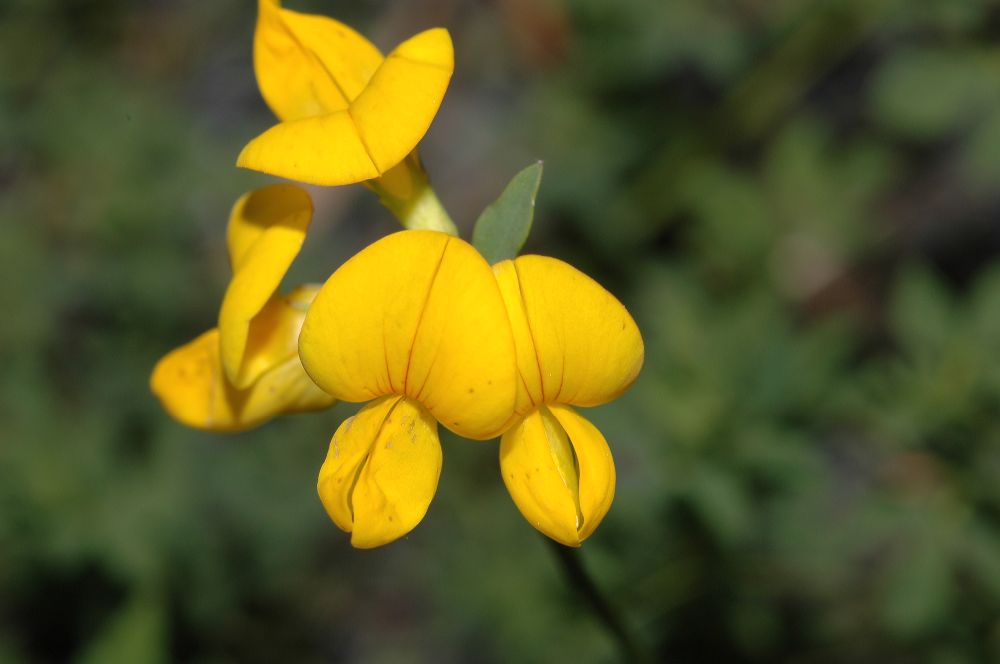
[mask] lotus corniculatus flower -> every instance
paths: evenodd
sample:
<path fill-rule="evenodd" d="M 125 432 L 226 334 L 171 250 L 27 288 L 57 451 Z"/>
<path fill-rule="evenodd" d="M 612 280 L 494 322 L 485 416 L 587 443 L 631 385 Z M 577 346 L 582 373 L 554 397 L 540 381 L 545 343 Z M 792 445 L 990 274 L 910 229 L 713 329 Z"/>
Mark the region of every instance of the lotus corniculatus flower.
<path fill-rule="evenodd" d="M 319 291 L 306 317 L 300 340 L 300 357 L 309 374 L 321 388 L 345 402 L 371 402 L 342 424 L 332 438 L 318 481 L 318 493 L 331 519 L 343 530 L 352 533 L 351 544 L 362 549 L 382 545 L 409 532 L 423 517 L 436 490 L 442 462 L 437 423 L 466 438 L 486 439 L 498 436 L 512 416 L 517 391 L 514 342 L 500 290 L 487 262 L 466 241 L 435 231 L 403 231 L 388 236 L 367 247 L 339 268 Z"/>
<path fill-rule="evenodd" d="M 351 28 L 328 17 L 300 13 L 283 8 L 278 0 L 260 0 L 254 44 L 254 66 L 261 94 L 281 122 L 248 143 L 237 159 L 239 166 L 303 182 L 324 185 L 342 185 L 379 179 L 413 152 L 431 124 L 442 101 L 454 69 L 453 46 L 448 32 L 442 28 L 429 29 L 401 43 L 387 56 Z M 388 184 L 397 188 L 410 185 L 408 177 L 398 175 Z M 414 156 L 409 166 L 420 165 Z"/>
<path fill-rule="evenodd" d="M 302 285 L 284 296 L 276 293 L 284 276 L 299 251 L 312 216 L 312 203 L 307 193 L 297 185 L 281 184 L 259 189 L 240 198 L 231 212 L 226 239 L 233 274 L 221 307 L 218 326 L 169 353 L 158 362 L 151 376 L 151 388 L 170 415 L 187 426 L 214 431 L 237 431 L 252 428 L 280 414 L 327 408 L 335 399 L 318 388 L 305 373 L 297 353 L 298 336 L 308 308 L 319 288 L 315 285 Z"/>

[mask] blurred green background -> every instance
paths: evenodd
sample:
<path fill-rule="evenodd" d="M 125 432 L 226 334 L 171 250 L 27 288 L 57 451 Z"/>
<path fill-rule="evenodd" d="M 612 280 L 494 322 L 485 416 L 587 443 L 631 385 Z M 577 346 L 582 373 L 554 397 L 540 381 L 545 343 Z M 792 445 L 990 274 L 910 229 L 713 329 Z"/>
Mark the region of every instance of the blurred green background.
<path fill-rule="evenodd" d="M 517 170 L 536 158 L 547 162 L 530 250 L 567 259 L 605 284 L 631 309 L 646 337 L 644 374 L 623 399 L 588 412 L 612 445 L 619 474 L 616 502 L 580 556 L 656 662 L 986 662 L 1000 660 L 1000 8 L 984 0 L 528 0 L 393 2 L 300 1 L 287 6 L 334 16 L 357 27 L 384 50 L 424 27 L 446 25 L 456 41 L 456 77 L 421 151 L 439 193 L 464 231 Z M 0 17 L 0 662 L 608 662 L 620 659 L 616 644 L 566 581 L 546 545 L 514 508 L 498 476 L 496 442 L 473 444 L 447 436 L 441 488 L 424 522 L 407 538 L 377 551 L 355 551 L 323 513 L 314 484 L 331 433 L 355 407 L 281 419 L 246 435 L 226 436 L 191 432 L 167 418 L 147 389 L 148 374 L 158 357 L 212 325 L 229 275 L 223 237 L 229 207 L 240 193 L 270 180 L 232 166 L 242 144 L 273 122 L 253 82 L 250 51 L 256 6 L 247 0 L 3 0 Z M 313 189 L 318 215 L 289 282 L 322 281 L 339 262 L 396 226 L 364 188 Z"/>

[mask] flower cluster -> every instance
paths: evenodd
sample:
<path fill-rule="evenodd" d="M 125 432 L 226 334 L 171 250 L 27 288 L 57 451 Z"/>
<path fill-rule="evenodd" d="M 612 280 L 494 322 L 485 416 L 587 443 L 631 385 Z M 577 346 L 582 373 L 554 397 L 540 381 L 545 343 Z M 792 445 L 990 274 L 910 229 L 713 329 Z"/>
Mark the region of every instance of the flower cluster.
<path fill-rule="evenodd" d="M 218 327 L 166 355 L 153 370 L 151 386 L 169 414 L 186 425 L 212 431 L 243 431 L 281 414 L 326 408 L 337 400 L 368 403 L 336 429 L 319 475 L 318 494 L 331 519 L 361 548 L 380 546 L 406 534 L 423 519 L 436 490 L 443 461 L 437 424 L 464 438 L 484 440 L 500 437 L 500 471 L 515 504 L 532 526 L 565 545 L 577 546 L 594 531 L 610 507 L 615 487 L 615 467 L 604 435 L 572 407 L 597 405 L 615 398 L 635 380 L 643 362 L 643 339 L 627 310 L 596 282 L 561 260 L 524 255 L 496 250 L 497 224 L 528 228 L 516 213 L 488 215 L 494 230 L 477 234 L 476 247 L 462 240 L 432 190 L 416 150 L 443 98 L 453 70 L 452 40 L 444 29 L 431 29 L 407 40 L 385 57 L 365 37 L 329 18 L 292 12 L 275 0 L 260 0 L 253 59 L 260 91 L 280 122 L 253 140 L 240 153 L 237 165 L 315 185 L 366 184 L 407 229 L 380 239 L 340 266 L 322 286 L 304 285 L 282 294 L 280 284 L 302 245 L 313 213 L 308 193 L 296 184 L 275 184 L 244 195 L 232 209 L 227 240 L 233 275 L 220 309 Z"/>

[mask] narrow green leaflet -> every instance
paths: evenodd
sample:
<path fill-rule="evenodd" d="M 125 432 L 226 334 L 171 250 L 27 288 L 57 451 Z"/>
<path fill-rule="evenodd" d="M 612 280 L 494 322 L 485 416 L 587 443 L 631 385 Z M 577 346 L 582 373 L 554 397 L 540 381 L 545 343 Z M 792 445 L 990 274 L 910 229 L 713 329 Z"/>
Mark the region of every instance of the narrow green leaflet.
<path fill-rule="evenodd" d="M 536 198 L 539 188 L 543 169 L 540 161 L 520 171 L 510 182 L 500 196 L 481 213 L 473 230 L 473 245 L 487 260 L 490 264 L 515 257 L 523 246 L 529 234 L 532 225 Z"/>

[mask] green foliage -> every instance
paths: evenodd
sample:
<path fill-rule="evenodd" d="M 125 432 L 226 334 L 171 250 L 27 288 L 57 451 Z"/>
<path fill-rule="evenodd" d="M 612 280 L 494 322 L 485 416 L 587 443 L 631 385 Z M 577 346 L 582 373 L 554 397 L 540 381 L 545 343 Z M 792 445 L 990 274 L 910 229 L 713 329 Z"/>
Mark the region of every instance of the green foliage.
<path fill-rule="evenodd" d="M 109 620 L 110 624 L 89 643 L 86 651 L 79 659 L 84 664 L 101 664 L 109 662 L 144 662 L 153 663 L 166 661 L 163 607 L 162 601 L 138 597 L 130 600 Z"/>
<path fill-rule="evenodd" d="M 473 220 L 497 182 L 531 157 L 546 159 L 546 186 L 538 191 L 540 165 L 521 171 L 472 235 L 494 261 L 520 249 L 539 201 L 529 249 L 573 261 L 627 304 L 645 336 L 646 365 L 635 385 L 618 401 L 586 412 L 612 445 L 618 474 L 615 504 L 581 552 L 586 564 L 658 662 L 983 662 L 1000 660 L 1000 244 L 997 234 L 1000 123 L 994 2 L 974 0 L 709 3 L 702 0 L 570 0 L 562 3 L 486 3 L 433 19 L 384 3 L 342 10 L 368 34 L 402 37 L 432 22 L 449 22 L 459 55 L 453 88 L 421 151 L 440 193 L 458 219 Z M 252 12 L 246 3 L 41 2 L 0 8 L 0 363 L 0 662 L 320 661 L 615 661 L 618 652 L 503 491 L 494 443 L 470 444 L 445 436 L 442 485 L 426 519 L 409 537 L 382 550 L 355 552 L 323 513 L 313 484 L 330 435 L 355 406 L 283 419 L 236 438 L 191 432 L 168 420 L 145 386 L 155 359 L 213 324 L 226 278 L 224 219 L 237 195 L 266 180 L 231 167 L 241 145 L 271 122 L 252 79 Z M 361 188 L 316 189 L 317 217 L 291 281 L 323 281 L 332 267 L 395 226 Z M 331 11 L 324 3 L 287 3 L 297 9 Z"/>
<path fill-rule="evenodd" d="M 933 138 L 951 131 L 981 115 L 983 108 L 998 100 L 998 93 L 990 83 L 996 77 L 988 53 L 973 50 L 924 48 L 900 52 L 883 66 L 873 88 L 873 110 L 877 119 L 892 130 L 916 138 Z"/>
<path fill-rule="evenodd" d="M 486 259 L 491 264 L 516 257 L 529 236 L 534 216 L 535 203 L 542 177 L 542 164 L 539 162 L 527 167 L 515 175 L 499 197 L 481 213 L 474 227 L 472 239 L 473 244 Z"/>

